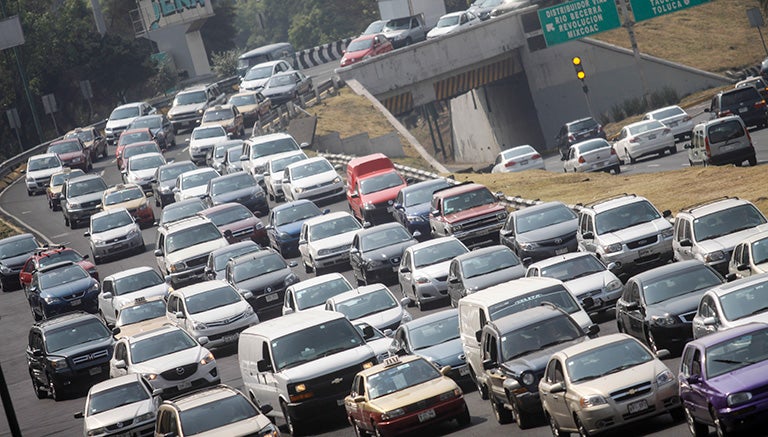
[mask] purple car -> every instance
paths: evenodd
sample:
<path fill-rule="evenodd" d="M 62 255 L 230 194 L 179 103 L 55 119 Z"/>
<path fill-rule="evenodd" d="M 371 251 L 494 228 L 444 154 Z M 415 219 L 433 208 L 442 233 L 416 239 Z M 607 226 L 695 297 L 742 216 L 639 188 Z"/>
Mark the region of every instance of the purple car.
<path fill-rule="evenodd" d="M 715 333 L 690 342 L 685 346 L 680 364 L 680 369 L 678 378 L 680 395 L 690 431 L 693 436 L 705 436 L 709 434 L 708 426 L 714 426 L 720 436 L 734 435 L 741 429 L 761 420 L 768 410 L 768 325 L 761 323 L 752 323 Z"/>

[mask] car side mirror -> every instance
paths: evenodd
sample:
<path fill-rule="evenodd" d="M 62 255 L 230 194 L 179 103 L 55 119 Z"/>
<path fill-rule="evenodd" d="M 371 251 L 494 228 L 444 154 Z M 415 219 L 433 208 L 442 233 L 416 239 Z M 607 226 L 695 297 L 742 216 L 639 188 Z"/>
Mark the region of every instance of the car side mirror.
<path fill-rule="evenodd" d="M 634 301 L 627 304 L 625 308 L 628 311 L 636 311 L 640 309 L 640 306 L 638 302 Z"/>
<path fill-rule="evenodd" d="M 293 308 L 285 307 L 283 309 L 284 316 L 285 315 L 294 313 L 294 309 Z"/>
<path fill-rule="evenodd" d="M 410 273 L 411 271 L 409 267 L 405 266 L 403 267 L 401 267 L 399 271 L 401 273 Z"/>
<path fill-rule="evenodd" d="M 496 368 L 497 366 L 496 362 L 490 359 L 487 359 L 482 361 L 482 365 L 484 370 L 490 370 Z"/>
<path fill-rule="evenodd" d="M 273 369 L 271 363 L 268 361 L 263 359 L 257 361 L 257 370 L 260 372 L 271 372 Z"/>
<path fill-rule="evenodd" d="M 153 253 L 155 257 L 159 257 L 163 256 L 162 250 L 160 249 L 155 249 Z"/>
<path fill-rule="evenodd" d="M 363 228 L 366 229 L 367 229 L 373 226 L 371 222 L 368 221 L 364 221 L 366 222 L 363 222 Z"/>
<path fill-rule="evenodd" d="M 179 188 L 175 187 L 172 190 L 173 193 L 176 194 L 174 193 L 178 193 L 180 192 Z"/>
<path fill-rule="evenodd" d="M 585 308 L 591 308 L 593 305 L 594 307 L 594 299 L 590 297 L 587 297 L 582 300 L 582 307 Z"/>
<path fill-rule="evenodd" d="M 669 209 L 662 211 L 662 215 L 664 218 L 668 218 L 672 216 L 672 214 L 670 210 Z"/>
<path fill-rule="evenodd" d="M 726 282 L 732 282 L 738 279 L 738 276 L 734 273 L 728 273 L 725 277 Z"/>
<path fill-rule="evenodd" d="M 588 336 L 592 337 L 597 336 L 597 335 L 600 331 L 600 326 L 597 324 L 592 324 L 587 328 L 587 332 Z"/>
<path fill-rule="evenodd" d="M 682 147 L 685 149 L 693 149 L 693 145 L 689 143 L 687 143 Z"/>
<path fill-rule="evenodd" d="M 450 373 L 452 369 L 452 367 L 450 366 L 442 366 L 444 367 L 440 368 L 440 373 L 444 376 L 448 376 Z"/>
<path fill-rule="evenodd" d="M 87 237 L 91 237 L 89 236 L 91 235 L 89 231 L 85 231 L 83 235 L 83 236 L 87 238 Z"/>
<path fill-rule="evenodd" d="M 239 160 L 242 161 L 248 161 L 248 156 L 246 155 L 241 155 Z"/>
<path fill-rule="evenodd" d="M 740 264 L 737 266 L 737 270 L 740 271 L 746 271 L 750 269 L 749 265 L 747 264 Z"/>
<path fill-rule="evenodd" d="M 350 255 L 357 254 L 361 253 L 360 252 L 358 248 L 354 247 L 350 247 L 349 251 Z"/>
<path fill-rule="evenodd" d="M 707 113 L 711 112 L 711 108 L 704 108 L 703 112 Z"/>
<path fill-rule="evenodd" d="M 701 377 L 699 374 L 694 374 L 687 377 L 686 380 L 689 384 L 698 384 L 702 382 Z"/>
<path fill-rule="evenodd" d="M 298 262 L 293 260 L 288 263 L 289 268 L 290 267 L 293 268 L 298 266 Z"/>
<path fill-rule="evenodd" d="M 242 297 L 246 300 L 248 300 L 253 298 L 253 293 L 250 291 L 248 291 L 244 293 L 243 292 Z"/>
<path fill-rule="evenodd" d="M 400 300 L 400 305 L 403 307 L 410 305 L 411 301 L 411 299 L 407 297 L 405 297 Z"/>
<path fill-rule="evenodd" d="M 594 239 L 594 235 L 593 232 L 589 231 L 582 234 L 582 238 L 585 239 L 589 240 Z"/>
<path fill-rule="evenodd" d="M 365 402 L 365 397 L 362 395 L 357 395 L 351 400 L 356 403 L 361 403 Z"/>
<path fill-rule="evenodd" d="M 494 192 L 495 197 L 499 200 L 505 200 L 506 197 L 504 193 L 500 191 L 495 193 Z"/>
<path fill-rule="evenodd" d="M 114 368 L 123 369 L 127 369 L 127 365 L 125 361 L 123 360 L 117 360 L 114 365 L 116 367 Z"/>
<path fill-rule="evenodd" d="M 304 239 L 299 239 L 298 244 L 299 245 L 306 245 L 307 243 L 308 242 Z"/>
<path fill-rule="evenodd" d="M 373 329 L 370 325 L 366 325 L 363 329 L 363 336 L 365 340 L 369 340 L 369 339 L 373 338 L 375 333 Z"/>
<path fill-rule="evenodd" d="M 718 322 L 717 318 L 715 317 L 707 317 L 702 320 L 702 324 L 705 326 L 717 326 Z"/>
<path fill-rule="evenodd" d="M 43 351 L 40 349 L 33 349 L 31 352 L 32 356 L 35 357 L 39 358 L 43 356 Z"/>
<path fill-rule="evenodd" d="M 90 254 L 86 254 L 81 257 L 85 260 L 90 259 Z"/>
<path fill-rule="evenodd" d="M 206 336 L 202 336 L 197 339 L 198 343 L 202 346 L 204 346 L 209 343 L 210 339 Z"/>
<path fill-rule="evenodd" d="M 350 198 L 359 198 L 359 193 L 357 191 L 353 191 L 349 193 Z"/>
<path fill-rule="evenodd" d="M 183 312 L 179 311 L 176 311 L 174 314 L 174 316 L 178 319 L 185 319 L 186 317 Z"/>
<path fill-rule="evenodd" d="M 611 262 L 606 266 L 607 270 L 612 271 L 616 270 L 618 267 L 618 266 L 615 262 Z"/>
<path fill-rule="evenodd" d="M 121 330 L 119 327 L 113 327 L 111 333 L 112 331 L 113 336 L 120 334 Z"/>
<path fill-rule="evenodd" d="M 419 238 L 422 234 L 419 230 L 415 230 L 412 234 L 413 237 L 415 238 Z"/>
<path fill-rule="evenodd" d="M 185 140 L 185 143 L 189 143 L 190 141 L 189 137 L 188 139 L 187 137 Z"/>
<path fill-rule="evenodd" d="M 679 241 L 679 245 L 682 247 L 692 247 L 692 241 L 689 239 L 683 239 Z"/>
<path fill-rule="evenodd" d="M 432 209 L 430 213 L 431 215 L 437 217 L 441 216 L 440 210 L 436 209 Z"/>
<path fill-rule="evenodd" d="M 455 276 L 449 276 L 448 281 L 449 283 L 454 284 L 459 283 L 459 278 Z"/>
<path fill-rule="evenodd" d="M 392 208 L 398 210 L 403 210 L 404 208 L 402 204 L 398 203 L 393 203 Z"/>
<path fill-rule="evenodd" d="M 555 393 L 560 393 L 565 392 L 565 387 L 563 383 L 561 381 L 550 386 L 549 392 L 554 394 Z"/>
<path fill-rule="evenodd" d="M 310 144 L 306 142 L 302 142 L 300 145 L 300 148 L 307 148 L 311 145 Z"/>
<path fill-rule="evenodd" d="M 665 359 L 671 356 L 671 354 L 669 350 L 665 349 L 661 349 L 656 352 L 656 354 L 657 358 L 661 359 Z"/>
<path fill-rule="evenodd" d="M 112 293 L 108 292 L 106 292 L 102 294 L 102 298 L 108 300 L 113 298 L 113 297 Z"/>
<path fill-rule="evenodd" d="M 475 338 L 478 343 L 480 343 L 482 338 L 482 332 L 481 330 L 477 330 L 475 333 Z"/>
<path fill-rule="evenodd" d="M 74 413 L 73 416 L 76 419 L 83 419 L 84 417 L 84 413 L 81 411 Z"/>
<path fill-rule="evenodd" d="M 322 215 L 326 215 L 330 213 L 332 211 L 328 208 L 327 208 L 322 211 Z"/>

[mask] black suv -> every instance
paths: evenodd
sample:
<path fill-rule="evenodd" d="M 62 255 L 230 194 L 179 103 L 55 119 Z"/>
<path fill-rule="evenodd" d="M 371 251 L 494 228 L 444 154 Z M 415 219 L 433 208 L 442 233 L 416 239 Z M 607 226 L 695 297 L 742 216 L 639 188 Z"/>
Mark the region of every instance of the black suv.
<path fill-rule="evenodd" d="M 756 126 L 760 128 L 768 127 L 768 108 L 765 101 L 758 91 L 755 87 L 750 86 L 748 87 L 742 87 L 724 91 L 718 93 L 711 99 L 710 107 L 703 110 L 710 113 L 711 119 L 722 117 L 729 115 L 737 115 L 741 117 L 746 126 Z"/>
<path fill-rule="evenodd" d="M 99 317 L 82 312 L 74 312 L 52 318 L 36 323 L 30 328 L 26 353 L 29 373 L 36 396 L 40 399 L 49 396 L 57 401 L 64 398 L 65 391 L 69 391 L 80 385 L 89 387 L 94 383 L 109 378 L 109 361 L 112 355 L 115 341 L 111 332 Z"/>
<path fill-rule="evenodd" d="M 561 127 L 555 139 L 557 147 L 560 153 L 561 157 L 566 156 L 571 145 L 594 138 L 601 138 L 606 139 L 606 135 L 601 124 L 592 118 L 588 117 L 566 123 Z"/>

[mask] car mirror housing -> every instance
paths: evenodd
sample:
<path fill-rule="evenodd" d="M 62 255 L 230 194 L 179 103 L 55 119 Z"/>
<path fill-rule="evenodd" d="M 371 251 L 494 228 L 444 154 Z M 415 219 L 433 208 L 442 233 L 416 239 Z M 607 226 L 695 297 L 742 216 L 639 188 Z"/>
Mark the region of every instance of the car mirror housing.
<path fill-rule="evenodd" d="M 565 392 L 565 387 L 563 383 L 561 381 L 550 386 L 550 388 L 549 392 L 552 393 L 560 393 Z"/>
<path fill-rule="evenodd" d="M 661 359 L 665 359 L 671 356 L 671 354 L 669 350 L 665 349 L 661 349 L 656 352 L 656 354 L 657 358 Z"/>
<path fill-rule="evenodd" d="M 257 361 L 257 370 L 260 372 L 268 372 L 273 370 L 270 362 L 266 360 L 262 359 Z"/>
<path fill-rule="evenodd" d="M 125 361 L 123 360 L 117 360 L 114 365 L 116 367 L 114 368 L 123 369 L 127 369 L 127 365 Z"/>
<path fill-rule="evenodd" d="M 440 373 L 444 376 L 448 376 L 452 369 L 451 366 L 442 366 L 444 367 L 440 368 Z"/>

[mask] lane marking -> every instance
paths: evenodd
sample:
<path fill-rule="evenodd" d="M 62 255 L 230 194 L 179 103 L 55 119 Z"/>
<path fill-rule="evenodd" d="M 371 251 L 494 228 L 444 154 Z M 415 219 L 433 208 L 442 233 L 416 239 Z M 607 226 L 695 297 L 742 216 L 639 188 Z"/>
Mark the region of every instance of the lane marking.
<path fill-rule="evenodd" d="M 56 239 L 69 235 L 69 233 L 67 232 L 63 232 L 65 233 L 58 234 L 51 237 L 52 239 Z"/>
<path fill-rule="evenodd" d="M 187 152 L 189 148 L 188 146 L 186 147 L 185 147 L 180 151 L 183 152 Z"/>
<path fill-rule="evenodd" d="M 660 167 L 660 165 L 658 164 L 648 164 L 647 167 L 652 168 L 656 167 Z"/>
<path fill-rule="evenodd" d="M 30 214 L 33 211 L 22 211 L 21 214 L 24 215 Z"/>

